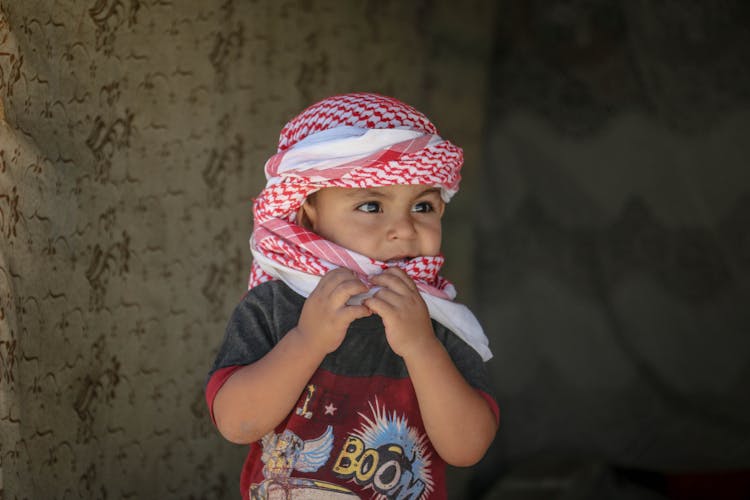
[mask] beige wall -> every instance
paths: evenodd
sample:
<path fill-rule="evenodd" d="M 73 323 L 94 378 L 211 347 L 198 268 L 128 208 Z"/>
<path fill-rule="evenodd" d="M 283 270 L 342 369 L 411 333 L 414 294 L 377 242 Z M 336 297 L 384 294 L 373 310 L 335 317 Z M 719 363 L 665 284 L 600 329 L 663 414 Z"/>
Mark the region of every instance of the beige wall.
<path fill-rule="evenodd" d="M 280 126 L 304 106 L 331 93 L 368 89 L 394 95 L 427 112 L 446 136 L 465 146 L 467 186 L 477 163 L 492 23 L 491 2 L 468 2 L 456 13 L 447 2 L 365 2 L 255 1 L 61 0 L 56 2 L 0 0 L 0 498 L 235 498 L 243 449 L 223 442 L 208 421 L 201 388 L 228 315 L 242 293 L 249 264 L 250 199 L 262 185 L 262 164 L 273 149 Z M 446 245 L 449 277 L 468 290 L 470 246 L 453 237 Z M 449 232 L 465 236 L 473 197 L 459 195 L 448 218 Z"/>

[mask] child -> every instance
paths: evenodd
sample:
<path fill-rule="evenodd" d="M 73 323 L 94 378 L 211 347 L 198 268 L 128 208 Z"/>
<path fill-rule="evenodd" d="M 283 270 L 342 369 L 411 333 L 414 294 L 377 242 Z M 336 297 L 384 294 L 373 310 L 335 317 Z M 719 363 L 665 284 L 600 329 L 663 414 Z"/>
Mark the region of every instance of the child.
<path fill-rule="evenodd" d="M 492 357 L 480 325 L 466 307 L 452 301 L 455 289 L 437 274 L 444 260 L 440 257 L 441 219 L 446 201 L 457 191 L 463 159 L 461 149 L 439 137 L 433 124 L 420 112 L 397 100 L 375 94 L 359 93 L 330 97 L 306 109 L 281 130 L 278 153 L 266 162 L 267 185 L 254 202 L 254 230 L 250 243 L 254 259 L 248 292 L 234 312 L 205 389 L 212 417 L 223 437 L 235 443 L 252 443 L 241 476 L 242 498 L 446 498 L 445 465 L 471 466 L 482 457 L 494 437 L 498 423 L 498 408 L 488 392 L 488 379 L 483 362 Z"/>

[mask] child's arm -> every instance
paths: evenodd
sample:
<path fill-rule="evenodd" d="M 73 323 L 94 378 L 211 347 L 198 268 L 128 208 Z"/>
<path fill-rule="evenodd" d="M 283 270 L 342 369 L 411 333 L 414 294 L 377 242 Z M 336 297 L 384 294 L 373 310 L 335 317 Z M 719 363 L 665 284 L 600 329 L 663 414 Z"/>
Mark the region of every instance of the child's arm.
<path fill-rule="evenodd" d="M 371 311 L 363 306 L 349 306 L 345 303 L 353 295 L 365 292 L 367 288 L 350 270 L 337 269 L 325 275 L 305 302 L 297 326 L 290 331 L 261 359 L 236 371 L 224 384 L 216 395 L 213 404 L 213 411 L 217 427 L 222 435 L 230 441 L 240 444 L 255 442 L 274 428 L 290 413 L 309 380 L 326 355 L 338 348 L 344 338 L 349 325 L 353 320 L 370 315 Z"/>
<path fill-rule="evenodd" d="M 388 341 L 393 351 L 403 357 L 416 392 L 423 421 L 430 439 L 437 452 L 447 463 L 457 466 L 470 466 L 481 459 L 494 438 L 497 428 L 495 416 L 487 402 L 477 391 L 467 383 L 442 345 L 435 336 L 427 308 L 414 282 L 399 268 L 390 268 L 379 275 L 371 278 L 371 282 L 384 288 L 364 302 L 372 311 L 382 316 Z"/>

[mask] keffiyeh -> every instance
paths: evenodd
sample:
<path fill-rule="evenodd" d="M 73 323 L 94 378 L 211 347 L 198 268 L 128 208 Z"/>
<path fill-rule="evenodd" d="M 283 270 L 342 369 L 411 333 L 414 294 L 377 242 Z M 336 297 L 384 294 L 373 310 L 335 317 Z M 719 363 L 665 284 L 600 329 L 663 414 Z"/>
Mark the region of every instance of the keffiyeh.
<path fill-rule="evenodd" d="M 278 151 L 264 165 L 268 184 L 254 201 L 254 230 L 250 240 L 253 261 L 248 289 L 273 279 L 280 279 L 298 293 L 306 297 L 312 292 L 322 276 L 336 267 L 348 267 L 366 282 L 367 276 L 379 273 L 391 265 L 398 265 L 415 281 L 433 319 L 444 325 L 469 344 L 486 360 L 491 357 L 487 339 L 474 315 L 464 306 L 452 301 L 456 294 L 454 287 L 438 274 L 444 260 L 442 256 L 422 256 L 397 264 L 380 262 L 340 246 L 295 223 L 296 214 L 306 198 L 315 191 L 328 187 L 364 188 L 402 184 L 435 186 L 440 188 L 442 198 L 447 202 L 458 189 L 463 158 L 462 150 L 438 135 L 435 126 L 419 111 L 395 99 L 371 93 L 356 93 L 331 97 L 309 107 L 287 124 L 281 131 Z"/>

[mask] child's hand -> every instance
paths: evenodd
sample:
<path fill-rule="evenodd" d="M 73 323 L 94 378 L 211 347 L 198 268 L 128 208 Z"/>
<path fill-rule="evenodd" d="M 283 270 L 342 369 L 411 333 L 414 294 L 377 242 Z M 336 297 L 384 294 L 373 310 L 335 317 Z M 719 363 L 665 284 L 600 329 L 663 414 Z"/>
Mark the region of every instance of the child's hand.
<path fill-rule="evenodd" d="M 368 291 L 367 286 L 360 281 L 352 271 L 344 268 L 338 268 L 325 274 L 305 302 L 298 322 L 297 329 L 314 348 L 323 350 L 327 354 L 337 349 L 343 340 L 350 323 L 356 319 L 371 315 L 372 311 L 363 305 L 346 305 L 350 297 Z"/>
<path fill-rule="evenodd" d="M 425 342 L 436 339 L 427 307 L 419 292 L 415 283 L 404 271 L 396 267 L 387 268 L 382 274 L 369 277 L 373 284 L 383 287 L 373 297 L 366 299 L 363 303 L 383 319 L 387 339 L 392 350 L 403 358 L 415 353 L 419 353 Z"/>

